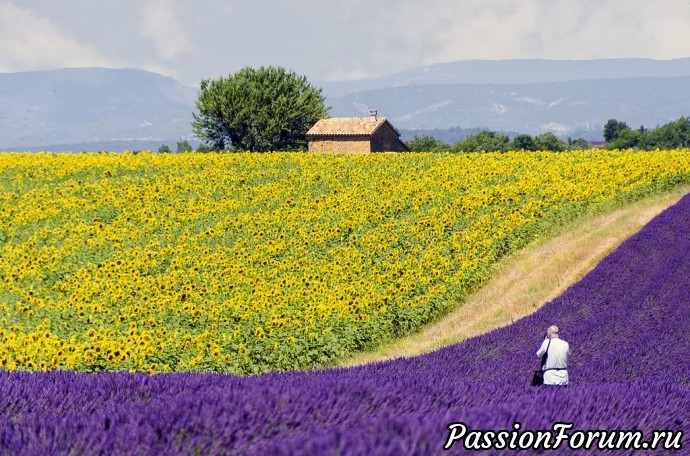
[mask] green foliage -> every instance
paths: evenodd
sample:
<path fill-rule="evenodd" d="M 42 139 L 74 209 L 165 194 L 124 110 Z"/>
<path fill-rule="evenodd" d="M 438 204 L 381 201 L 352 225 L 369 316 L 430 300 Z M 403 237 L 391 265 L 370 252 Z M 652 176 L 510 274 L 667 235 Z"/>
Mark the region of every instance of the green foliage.
<path fill-rule="evenodd" d="M 564 151 L 567 147 L 566 143 L 558 139 L 553 132 L 548 132 L 543 134 L 542 134 L 535 137 L 535 142 L 538 150 L 551 151 Z"/>
<path fill-rule="evenodd" d="M 483 131 L 475 135 L 470 135 L 464 140 L 460 141 L 453 146 L 452 150 L 458 152 L 470 152 L 474 151 L 495 152 L 503 152 L 511 150 L 516 150 L 533 151 L 537 150 L 552 151 L 563 151 L 568 148 L 567 144 L 559 139 L 554 134 L 550 132 L 539 135 L 534 138 L 526 134 L 519 134 L 511 141 L 506 134 L 498 133 L 491 131 Z M 586 146 L 585 149 L 589 147 L 589 143 L 585 142 Z"/>
<path fill-rule="evenodd" d="M 504 152 L 511 149 L 511 143 L 509 138 L 506 134 L 498 133 L 491 131 L 483 131 L 475 135 L 471 135 L 455 144 L 453 147 L 453 151 L 458 152 Z"/>
<path fill-rule="evenodd" d="M 190 143 L 186 140 L 182 140 L 184 141 L 177 142 L 177 152 L 188 152 L 193 150 L 193 148 Z"/>
<path fill-rule="evenodd" d="M 619 149 L 634 148 L 641 144 L 642 140 L 642 135 L 644 135 L 644 130 L 636 130 L 634 131 L 628 128 L 624 128 L 616 132 L 614 137 L 611 140 L 607 142 L 607 147 L 613 149 Z"/>
<path fill-rule="evenodd" d="M 603 133 L 604 139 L 607 143 L 612 141 L 622 132 L 626 131 L 630 131 L 629 126 L 624 122 L 613 119 L 609 119 L 605 124 Z"/>
<path fill-rule="evenodd" d="M 205 153 L 211 152 L 214 150 L 209 145 L 202 143 L 197 147 L 196 152 Z"/>
<path fill-rule="evenodd" d="M 534 151 L 538 149 L 537 145 L 534 140 L 530 135 L 524 134 L 518 134 L 513 138 L 512 145 L 512 149 L 517 150 Z"/>
<path fill-rule="evenodd" d="M 607 142 L 607 147 L 612 149 L 636 148 L 645 150 L 683 148 L 690 147 L 690 118 L 682 117 L 677 120 L 652 129 L 647 129 L 643 126 L 636 130 L 631 130 L 624 122 L 620 122 L 613 119 L 609 120 L 604 128 L 604 136 Z"/>
<path fill-rule="evenodd" d="M 690 147 L 690 118 L 686 117 L 682 117 L 675 121 L 664 125 L 652 131 L 655 139 L 654 144 L 654 148 L 660 148 Z"/>
<path fill-rule="evenodd" d="M 165 144 L 163 144 L 159 147 L 158 152 L 161 153 L 170 153 L 171 151 L 171 150 L 169 146 Z"/>
<path fill-rule="evenodd" d="M 570 150 L 586 150 L 592 148 L 592 146 L 589 141 L 586 140 L 582 138 L 578 138 L 574 140 L 570 138 L 568 138 L 567 142 L 569 151 Z"/>
<path fill-rule="evenodd" d="M 437 152 L 448 151 L 450 148 L 450 146 L 438 140 L 432 136 L 428 135 L 415 135 L 412 140 L 406 142 L 406 143 L 411 152 Z"/>
<path fill-rule="evenodd" d="M 202 80 L 199 96 L 196 105 L 198 112 L 193 114 L 192 128 L 196 135 L 216 150 L 231 148 L 236 150 L 265 151 L 305 150 L 307 146 L 306 133 L 318 120 L 327 117 L 329 108 L 325 106 L 325 98 L 321 90 L 310 84 L 305 77 L 279 67 L 270 66 L 257 69 L 247 67 L 234 74 L 214 80 Z"/>

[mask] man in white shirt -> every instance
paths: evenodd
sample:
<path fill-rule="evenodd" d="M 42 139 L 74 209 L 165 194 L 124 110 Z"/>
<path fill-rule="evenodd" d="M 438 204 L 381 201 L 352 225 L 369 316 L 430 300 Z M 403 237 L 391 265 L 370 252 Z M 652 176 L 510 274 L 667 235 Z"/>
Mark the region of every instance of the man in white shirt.
<path fill-rule="evenodd" d="M 568 385 L 569 382 L 567 368 L 568 359 L 570 352 L 568 343 L 559 337 L 559 328 L 555 325 L 548 327 L 545 339 L 537 353 L 537 357 L 540 358 L 546 353 L 548 348 L 548 354 L 546 363 L 542 369 L 544 372 L 544 385 Z"/>

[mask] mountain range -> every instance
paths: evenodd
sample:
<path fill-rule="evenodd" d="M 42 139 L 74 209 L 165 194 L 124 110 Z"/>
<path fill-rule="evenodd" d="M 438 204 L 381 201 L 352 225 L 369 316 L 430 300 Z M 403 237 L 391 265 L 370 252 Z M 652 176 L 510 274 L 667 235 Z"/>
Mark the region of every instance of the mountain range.
<path fill-rule="evenodd" d="M 584 137 L 591 140 L 601 139 L 604 122 L 611 118 L 625 121 L 632 127 L 653 127 L 690 114 L 690 58 L 673 60 L 613 59 L 577 61 L 545 60 L 461 61 L 419 68 L 382 77 L 354 81 L 314 82 L 324 89 L 332 116 L 362 116 L 373 110 L 386 117 L 407 137 L 415 133 L 437 129 L 461 132 L 481 128 L 502 131 L 535 134 L 551 131 L 562 137 Z M 0 150 L 117 150 L 152 149 L 165 142 L 174 148 L 175 142 L 185 139 L 195 144 L 190 127 L 198 88 L 184 86 L 170 77 L 135 69 L 71 68 L 57 70 L 0 74 Z"/>
<path fill-rule="evenodd" d="M 163 140 L 179 139 L 191 137 L 191 119 L 197 90 L 183 85 L 171 78 L 140 70 L 93 68 L 71 68 L 58 70 L 0 74 L 0 150 L 112 150 L 102 146 L 115 145 L 127 150 L 129 144 L 137 145 L 158 144 Z"/>

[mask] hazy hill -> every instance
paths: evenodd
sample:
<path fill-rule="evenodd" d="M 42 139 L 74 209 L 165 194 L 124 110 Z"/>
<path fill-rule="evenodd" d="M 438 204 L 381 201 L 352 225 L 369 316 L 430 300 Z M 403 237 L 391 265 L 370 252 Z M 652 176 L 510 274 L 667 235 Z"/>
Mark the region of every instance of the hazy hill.
<path fill-rule="evenodd" d="M 603 123 L 610 118 L 626 121 L 633 128 L 643 125 L 652 127 L 690 114 L 690 59 L 659 61 L 644 59 L 614 59 L 583 61 L 523 60 L 489 61 L 462 61 L 421 68 L 384 77 L 353 81 L 321 83 L 333 116 L 367 116 L 369 109 L 376 109 L 409 135 L 408 131 L 456 128 L 453 135 L 481 127 L 500 131 L 536 134 L 549 131 L 565 136 L 601 139 Z M 175 141 L 191 138 L 191 123 L 197 89 L 184 86 L 171 78 L 140 70 L 122 69 L 82 68 L 47 71 L 0 74 L 0 150 L 115 150 L 155 148 L 163 142 L 175 148 Z"/>
<path fill-rule="evenodd" d="M 397 128 L 410 129 L 449 128 L 456 126 L 480 126 L 499 131 L 512 131 L 533 134 L 550 131 L 563 136 L 581 136 L 593 139 L 601 138 L 603 126 L 608 119 L 613 118 L 626 121 L 633 128 L 642 125 L 653 127 L 690 114 L 690 76 L 683 77 L 608 79 L 526 84 L 484 84 L 426 85 L 406 86 L 366 91 L 328 100 L 333 105 L 332 116 L 360 116 L 373 109 L 386 116 Z"/>
<path fill-rule="evenodd" d="M 83 143 L 87 144 L 119 140 L 160 141 L 191 136 L 190 123 L 196 97 L 196 90 L 184 86 L 171 78 L 140 70 L 122 69 L 81 68 L 47 71 L 0 74 L 0 149 L 61 144 Z"/>
<path fill-rule="evenodd" d="M 454 127 L 472 129 L 477 127 L 534 134 L 550 131 L 562 136 L 583 137 L 600 141 L 604 123 L 611 118 L 623 120 L 634 127 L 642 125 L 652 127 L 690 114 L 689 96 L 686 89 L 690 75 L 690 59 L 660 60 L 627 58 L 577 61 L 571 60 L 473 60 L 445 63 L 366 80 L 323 83 L 323 87 L 328 94 L 333 116 L 363 116 L 371 109 L 376 109 L 402 130 L 448 129 Z"/>
<path fill-rule="evenodd" d="M 351 81 L 325 82 L 321 84 L 330 96 L 337 97 L 358 92 L 386 88 L 417 85 L 464 84 L 531 84 L 583 80 L 616 79 L 646 77 L 667 77 L 690 76 L 690 58 L 670 60 L 658 60 L 634 58 L 621 59 L 575 60 L 550 60 L 528 59 L 504 60 L 470 60 L 439 64 L 397 73 L 382 77 Z"/>

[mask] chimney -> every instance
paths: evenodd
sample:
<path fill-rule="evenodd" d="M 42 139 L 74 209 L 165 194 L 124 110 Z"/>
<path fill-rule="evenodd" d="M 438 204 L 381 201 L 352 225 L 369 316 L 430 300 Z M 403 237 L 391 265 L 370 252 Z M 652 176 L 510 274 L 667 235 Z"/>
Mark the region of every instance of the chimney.
<path fill-rule="evenodd" d="M 377 111 L 375 110 L 370 110 L 369 115 L 370 113 L 370 120 L 376 121 L 377 119 Z"/>

